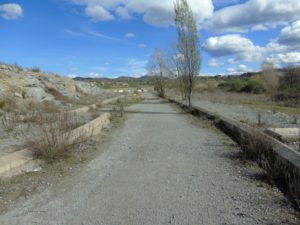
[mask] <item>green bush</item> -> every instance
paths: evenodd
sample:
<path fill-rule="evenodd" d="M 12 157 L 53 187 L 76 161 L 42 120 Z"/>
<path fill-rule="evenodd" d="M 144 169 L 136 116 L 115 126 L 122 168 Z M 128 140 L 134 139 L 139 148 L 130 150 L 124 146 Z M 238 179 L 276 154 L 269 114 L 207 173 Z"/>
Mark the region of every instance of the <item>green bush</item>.
<path fill-rule="evenodd" d="M 265 92 L 265 88 L 264 88 L 263 84 L 257 81 L 249 79 L 233 79 L 235 80 L 230 80 L 226 82 L 219 85 L 220 88 L 223 88 L 227 90 L 227 91 L 236 92 L 240 92 L 253 93 L 257 94 Z"/>
<path fill-rule="evenodd" d="M 257 94 L 265 92 L 265 90 L 264 86 L 260 83 L 254 80 L 248 80 L 248 81 L 243 84 L 245 85 L 241 88 L 240 92 L 254 93 Z"/>
<path fill-rule="evenodd" d="M 232 82 L 231 86 L 230 91 L 238 92 L 242 92 L 241 91 L 244 87 L 245 86 L 245 82 L 242 80 L 237 80 L 233 82 Z"/>

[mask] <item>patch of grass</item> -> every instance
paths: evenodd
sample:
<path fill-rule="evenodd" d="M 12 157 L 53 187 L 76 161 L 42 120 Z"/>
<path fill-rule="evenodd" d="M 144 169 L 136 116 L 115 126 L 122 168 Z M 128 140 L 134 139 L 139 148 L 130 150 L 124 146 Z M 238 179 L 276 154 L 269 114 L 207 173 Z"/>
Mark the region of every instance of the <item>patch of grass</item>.
<path fill-rule="evenodd" d="M 5 105 L 5 101 L 1 100 L 0 101 L 0 109 L 3 109 Z"/>
<path fill-rule="evenodd" d="M 273 112 L 280 112 L 285 113 L 291 115 L 296 115 L 300 116 L 300 109 L 298 108 L 292 107 L 280 106 L 276 104 L 263 104 L 252 102 L 254 103 L 246 103 L 242 105 L 248 106 L 254 108 L 258 108 L 266 110 L 269 110 Z"/>

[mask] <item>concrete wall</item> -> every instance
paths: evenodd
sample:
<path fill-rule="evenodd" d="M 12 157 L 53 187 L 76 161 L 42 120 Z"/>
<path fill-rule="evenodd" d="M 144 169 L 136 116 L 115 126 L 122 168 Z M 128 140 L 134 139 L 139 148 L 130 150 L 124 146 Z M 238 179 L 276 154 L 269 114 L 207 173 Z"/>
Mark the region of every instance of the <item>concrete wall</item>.
<path fill-rule="evenodd" d="M 216 114 L 200 107 L 193 107 L 191 111 L 192 115 L 204 117 L 213 121 L 216 127 L 232 138 L 235 141 L 241 145 L 248 139 L 254 135 L 258 135 L 263 138 L 261 139 L 271 143 L 273 154 L 274 152 L 274 162 L 272 172 L 276 173 L 278 179 L 286 185 L 288 190 L 293 198 L 299 201 L 300 199 L 300 153 L 295 151 L 279 141 L 257 129 L 245 124 L 239 122 Z M 169 99 L 169 101 L 178 105 L 183 108 L 188 109 L 187 105 L 183 103 L 173 99 Z M 282 183 L 279 185 L 283 185 Z"/>

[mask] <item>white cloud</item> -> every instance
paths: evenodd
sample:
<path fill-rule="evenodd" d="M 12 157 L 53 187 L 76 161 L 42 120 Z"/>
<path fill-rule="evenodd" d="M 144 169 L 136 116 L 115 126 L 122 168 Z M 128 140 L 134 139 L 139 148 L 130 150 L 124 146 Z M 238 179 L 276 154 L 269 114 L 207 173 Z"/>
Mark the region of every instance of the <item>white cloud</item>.
<path fill-rule="evenodd" d="M 81 37 L 94 36 L 99 38 L 106 39 L 114 41 L 119 41 L 121 40 L 117 38 L 112 36 L 106 35 L 97 31 L 93 30 L 88 30 L 76 31 L 68 29 L 65 29 L 61 31 L 70 36 L 77 37 Z"/>
<path fill-rule="evenodd" d="M 300 50 L 300 20 L 293 22 L 292 24 L 287 26 L 282 29 L 278 37 L 272 40 L 267 46 L 267 50 L 272 53 L 281 53 Z"/>
<path fill-rule="evenodd" d="M 105 39 L 116 41 L 119 41 L 119 39 L 111 36 L 106 35 L 96 31 L 92 30 L 89 30 L 85 31 L 85 33 L 90 35 Z"/>
<path fill-rule="evenodd" d="M 128 71 L 132 76 L 141 76 L 145 74 L 146 74 L 146 67 L 147 61 L 145 60 L 137 60 L 133 58 L 129 59 L 129 60 L 126 65 L 126 70 L 124 71 Z"/>
<path fill-rule="evenodd" d="M 130 32 L 125 34 L 125 38 L 134 38 L 135 36 L 135 34 Z"/>
<path fill-rule="evenodd" d="M 97 6 L 90 6 L 86 7 L 85 11 L 86 15 L 90 17 L 95 21 L 107 21 L 114 20 L 114 16 L 108 11 L 101 6 L 99 5 L 95 5 Z"/>
<path fill-rule="evenodd" d="M 237 67 L 239 68 L 233 68 L 231 67 L 226 70 L 228 74 L 233 75 L 237 75 L 249 72 L 253 72 L 253 69 L 249 68 L 247 68 L 249 67 L 243 64 L 241 64 Z"/>
<path fill-rule="evenodd" d="M 232 61 L 240 61 L 238 60 L 247 61 L 253 61 L 258 60 L 261 58 L 264 51 L 264 48 L 263 48 L 259 46 L 255 46 L 252 41 L 240 35 L 235 35 L 231 34 L 233 35 L 225 35 L 218 37 L 214 37 L 208 38 L 206 42 L 203 45 L 203 49 L 212 55 L 212 56 L 217 57 L 231 56 L 233 57 Z"/>
<path fill-rule="evenodd" d="M 239 66 L 239 71 L 244 73 L 247 72 L 252 72 L 253 70 L 252 69 L 247 67 L 246 65 L 242 64 L 240 65 Z"/>
<path fill-rule="evenodd" d="M 146 48 L 148 46 L 146 44 L 142 43 L 138 44 L 138 47 L 141 48 Z"/>
<path fill-rule="evenodd" d="M 223 64 L 224 66 L 224 63 L 219 61 L 220 60 L 218 60 L 214 58 L 212 59 L 208 62 L 208 66 L 210 67 L 214 67 L 217 68 L 222 66 Z"/>
<path fill-rule="evenodd" d="M 71 78 L 75 78 L 80 76 L 78 74 L 74 74 L 70 73 L 72 74 L 67 74 L 67 77 Z"/>
<path fill-rule="evenodd" d="M 120 17 L 119 18 L 127 20 L 130 19 L 132 19 L 132 17 L 129 12 L 127 8 L 123 7 L 119 7 L 115 10 L 116 14 Z"/>
<path fill-rule="evenodd" d="M 133 14 L 138 14 L 142 15 L 145 22 L 152 25 L 159 26 L 168 26 L 173 24 L 174 20 L 174 0 L 150 0 L 152 1 L 144 0 L 69 0 L 72 2 L 79 5 L 83 5 L 86 9 L 86 14 L 92 18 L 101 21 L 110 20 L 114 18 L 113 14 L 117 14 L 121 19 L 130 19 Z M 192 9 L 194 13 L 196 19 L 198 23 L 202 23 L 206 19 L 212 16 L 214 7 L 212 1 L 213 0 L 187 0 Z"/>
<path fill-rule="evenodd" d="M 290 26 L 287 26 L 281 30 L 281 32 L 278 38 L 278 43 L 283 44 L 289 44 L 287 45 L 294 44 L 298 44 L 299 46 L 300 40 L 300 20 L 299 20 L 295 22 Z"/>
<path fill-rule="evenodd" d="M 83 34 L 83 33 L 71 30 L 67 29 L 62 30 L 63 32 L 71 36 L 81 37 L 86 35 Z"/>
<path fill-rule="evenodd" d="M 262 24 L 257 24 L 259 25 L 253 25 L 255 26 L 251 27 L 251 31 L 254 31 L 252 32 L 257 31 L 264 31 L 268 30 L 268 27 Z"/>
<path fill-rule="evenodd" d="M 237 63 L 234 58 L 230 58 L 229 60 L 228 58 L 228 63 L 231 64 L 236 64 Z"/>
<path fill-rule="evenodd" d="M 16 4 L 1 4 L 0 7 L 0 16 L 5 19 L 9 20 L 13 20 L 17 19 L 23 15 L 23 11 L 20 5 Z"/>
<path fill-rule="evenodd" d="M 266 62 L 268 62 L 273 63 L 276 67 L 285 66 L 293 65 L 294 66 L 300 66 L 300 52 L 289 52 L 287 53 L 283 53 L 273 54 L 266 58 Z"/>
<path fill-rule="evenodd" d="M 212 17 L 205 23 L 205 27 L 211 31 L 216 33 L 235 32 L 247 32 L 252 29 L 271 27 L 284 24 L 300 18 L 300 0 L 250 0 L 244 3 L 227 7 L 220 10 L 216 11 Z"/>

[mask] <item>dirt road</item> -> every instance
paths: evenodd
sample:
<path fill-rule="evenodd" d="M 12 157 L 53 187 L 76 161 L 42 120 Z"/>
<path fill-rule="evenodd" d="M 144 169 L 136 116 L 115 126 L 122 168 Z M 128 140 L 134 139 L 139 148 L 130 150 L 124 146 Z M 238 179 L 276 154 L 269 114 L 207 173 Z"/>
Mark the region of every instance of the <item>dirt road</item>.
<path fill-rule="evenodd" d="M 14 225 L 95 225 L 99 224 L 108 225 L 160 225 L 174 224 L 183 225 L 234 224 L 238 225 L 265 224 L 298 224 L 288 203 L 279 191 L 258 180 L 246 176 L 242 165 L 227 156 L 236 154 L 238 149 L 231 140 L 210 126 L 207 122 L 196 120 L 167 103 L 162 102 L 148 94 L 144 102 L 130 107 L 128 120 L 123 128 L 113 133 L 114 137 L 112 142 L 99 147 L 106 148 L 103 154 L 94 159 L 75 176 L 68 177 L 60 183 L 53 186 L 42 193 L 34 195 L 29 199 L 21 203 L 12 210 L 0 216 L 0 225 Z"/>

